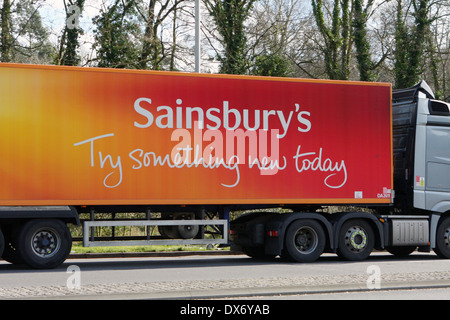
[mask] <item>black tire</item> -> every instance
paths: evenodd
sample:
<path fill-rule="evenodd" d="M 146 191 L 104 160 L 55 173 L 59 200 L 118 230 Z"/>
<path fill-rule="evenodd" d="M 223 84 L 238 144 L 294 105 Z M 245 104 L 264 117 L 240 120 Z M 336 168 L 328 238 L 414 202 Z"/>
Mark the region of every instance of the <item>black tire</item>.
<path fill-rule="evenodd" d="M 196 237 L 200 230 L 199 225 L 181 225 L 177 227 L 178 231 L 178 233 L 182 239 L 192 239 Z M 182 214 L 177 217 L 177 219 L 182 220 L 195 220 L 195 214 L 193 213 L 189 213 L 185 214 Z"/>
<path fill-rule="evenodd" d="M 176 226 L 158 226 L 158 230 L 163 238 L 166 239 L 180 239 L 181 237 Z"/>
<path fill-rule="evenodd" d="M 3 254 L 3 253 L 5 246 L 5 239 L 2 231 L 0 227 L 0 258 Z"/>
<path fill-rule="evenodd" d="M 174 239 L 191 239 L 195 238 L 198 234 L 200 229 L 198 225 L 178 225 L 180 226 L 174 225 L 176 226 L 159 226 L 158 229 L 160 233 L 163 238 Z M 181 212 L 177 213 L 165 214 L 161 217 L 165 220 L 188 220 L 195 219 L 195 215 L 190 213 L 185 213 Z"/>
<path fill-rule="evenodd" d="M 5 240 L 5 245 L 4 250 L 2 255 L 2 259 L 10 263 L 17 265 L 23 264 L 24 262 L 19 253 L 17 249 L 18 234 L 20 230 L 20 225 L 7 225 L 2 227 Z"/>
<path fill-rule="evenodd" d="M 39 269 L 49 269 L 54 268 L 62 264 L 66 259 L 70 253 L 72 245 L 72 239 L 70 231 L 66 224 L 59 220 L 35 219 L 37 220 L 30 220 L 21 227 L 17 243 L 17 250 L 20 256 L 23 260 L 25 264 L 32 268 Z"/>
<path fill-rule="evenodd" d="M 350 261 L 361 261 L 366 259 L 371 253 L 375 244 L 375 239 L 374 232 L 370 224 L 364 220 L 349 220 L 344 223 L 339 231 L 338 246 L 337 252 L 338 256 Z"/>
<path fill-rule="evenodd" d="M 450 217 L 445 217 L 439 224 L 436 235 L 436 247 L 433 249 L 436 254 L 441 258 L 445 259 L 449 259 L 450 257 Z"/>
<path fill-rule="evenodd" d="M 325 233 L 321 225 L 317 221 L 304 219 L 306 220 L 296 220 L 287 228 L 285 240 L 285 249 L 284 251 L 290 259 L 299 262 L 313 262 L 317 260 L 324 251 L 326 240 Z"/>
<path fill-rule="evenodd" d="M 163 239 L 179 239 L 180 237 L 177 226 L 158 226 L 158 230 L 161 235 Z M 171 220 L 175 219 L 175 215 L 171 213 L 163 213 L 161 217 L 162 220 Z"/>
<path fill-rule="evenodd" d="M 197 235 L 199 231 L 199 225 L 181 225 L 183 226 L 178 226 L 178 232 L 181 238 L 184 239 L 194 239 Z"/>

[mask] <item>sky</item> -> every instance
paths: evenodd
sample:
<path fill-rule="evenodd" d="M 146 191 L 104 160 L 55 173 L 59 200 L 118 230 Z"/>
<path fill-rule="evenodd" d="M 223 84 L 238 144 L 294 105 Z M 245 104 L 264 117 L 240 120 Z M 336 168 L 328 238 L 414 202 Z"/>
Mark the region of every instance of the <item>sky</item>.
<path fill-rule="evenodd" d="M 64 0 L 45 0 L 39 9 L 43 20 L 50 25 L 55 26 L 62 27 L 65 22 L 65 15 Z M 97 15 L 100 9 L 101 1 L 95 0 L 86 0 L 82 16 L 79 23 L 83 24 L 90 23 L 93 17 Z"/>
<path fill-rule="evenodd" d="M 83 29 L 84 33 L 80 38 L 80 55 L 82 58 L 82 66 L 95 53 L 92 49 L 92 45 L 94 42 L 94 31 L 95 27 L 92 22 L 92 19 L 98 15 L 103 4 L 108 2 L 108 0 L 86 0 L 82 14 L 79 20 L 79 26 Z M 64 4 L 64 0 L 42 0 L 39 9 L 43 23 L 50 33 L 50 41 L 56 46 L 58 46 L 58 40 L 66 23 L 66 16 Z M 213 67 L 206 63 L 205 57 L 202 57 L 203 60 L 202 65 L 207 70 L 218 67 L 214 63 Z M 191 70 L 190 62 L 186 66 L 184 62 L 178 62 L 183 65 L 177 66 L 182 69 Z M 192 34 L 194 31 L 193 24 L 192 26 Z M 182 41 L 181 37 L 178 41 Z M 202 55 L 206 54 L 202 51 Z"/>
<path fill-rule="evenodd" d="M 43 23 L 47 27 L 51 34 L 50 39 L 56 45 L 58 41 L 58 36 L 60 36 L 66 22 L 66 16 L 64 4 L 64 0 L 45 0 L 39 8 Z M 86 0 L 83 12 L 79 20 L 79 26 L 83 29 L 84 33 L 80 40 L 81 47 L 80 50 L 81 55 L 84 56 L 90 53 L 93 40 L 93 31 L 94 27 L 92 23 L 92 20 L 99 12 L 102 1 L 96 0 Z"/>

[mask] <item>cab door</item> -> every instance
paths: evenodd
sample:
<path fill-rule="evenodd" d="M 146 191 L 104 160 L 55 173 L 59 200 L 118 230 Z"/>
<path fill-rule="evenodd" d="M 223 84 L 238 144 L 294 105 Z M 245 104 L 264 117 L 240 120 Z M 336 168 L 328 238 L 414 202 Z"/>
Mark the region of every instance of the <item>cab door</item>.
<path fill-rule="evenodd" d="M 416 186 L 420 185 L 425 186 L 426 209 L 443 212 L 448 211 L 444 207 L 450 206 L 450 109 L 449 104 L 439 101 L 429 100 L 429 114 L 427 118 L 426 135 L 426 177 L 416 177 Z"/>

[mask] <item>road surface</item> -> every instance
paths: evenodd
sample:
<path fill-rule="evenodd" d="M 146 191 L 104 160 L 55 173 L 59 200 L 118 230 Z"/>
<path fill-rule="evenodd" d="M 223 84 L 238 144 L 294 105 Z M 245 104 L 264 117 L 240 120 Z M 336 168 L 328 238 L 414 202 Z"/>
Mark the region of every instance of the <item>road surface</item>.
<path fill-rule="evenodd" d="M 160 257 L 85 259 L 69 259 L 61 267 L 51 270 L 33 270 L 15 266 L 0 260 L 0 299 L 194 299 L 240 297 L 258 297 L 291 296 L 313 294 L 321 294 L 401 289 L 450 288 L 450 260 L 439 260 L 434 254 L 416 253 L 405 259 L 397 259 L 386 253 L 375 253 L 364 262 L 351 262 L 343 261 L 331 254 L 325 254 L 316 263 L 304 264 L 285 262 L 278 259 L 268 262 L 257 262 L 243 255 L 208 256 Z M 443 290 L 443 297 L 447 298 L 448 291 Z"/>
<path fill-rule="evenodd" d="M 412 289 L 378 290 L 362 291 L 340 292 L 319 293 L 313 294 L 303 294 L 268 296 L 238 297 L 234 299 L 245 300 L 249 299 L 254 300 L 270 300 L 274 301 L 283 300 L 287 301 L 296 300 L 409 300 L 450 300 L 450 287 L 444 288 L 424 288 Z"/>

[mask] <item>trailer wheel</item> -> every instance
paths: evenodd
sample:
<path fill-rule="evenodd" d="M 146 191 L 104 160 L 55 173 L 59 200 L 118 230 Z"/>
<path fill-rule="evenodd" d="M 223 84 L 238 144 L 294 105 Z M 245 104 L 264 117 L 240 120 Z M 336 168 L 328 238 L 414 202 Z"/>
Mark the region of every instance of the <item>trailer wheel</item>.
<path fill-rule="evenodd" d="M 325 247 L 325 234 L 323 228 L 317 221 L 304 219 L 306 220 L 298 220 L 292 223 L 287 229 L 285 241 L 285 252 L 287 253 L 288 257 L 298 262 L 312 262 L 318 259 L 323 252 Z"/>
<path fill-rule="evenodd" d="M 436 235 L 436 247 L 433 249 L 437 255 L 441 258 L 448 259 L 450 258 L 450 217 L 446 217 L 439 225 Z"/>
<path fill-rule="evenodd" d="M 363 220 L 349 220 L 343 224 L 339 232 L 338 246 L 337 253 L 339 257 L 352 261 L 361 261 L 367 258 L 373 250 L 375 242 L 375 238 L 373 230 L 369 223 Z"/>
<path fill-rule="evenodd" d="M 3 253 L 5 246 L 5 239 L 2 231 L 0 228 L 0 258 L 3 254 Z"/>
<path fill-rule="evenodd" d="M 181 225 L 183 226 L 178 226 L 178 231 L 182 239 L 192 239 L 196 237 L 199 231 L 199 226 L 197 225 Z"/>
<path fill-rule="evenodd" d="M 17 245 L 19 229 L 19 225 L 8 225 L 2 227 L 5 241 L 5 245 L 3 253 L 1 257 L 4 260 L 8 262 L 16 265 L 24 263 L 17 249 Z"/>
<path fill-rule="evenodd" d="M 70 231 L 66 224 L 59 220 L 44 220 L 39 219 L 35 220 L 31 220 L 24 224 L 20 231 L 17 245 L 17 249 L 24 262 L 32 268 L 39 269 L 48 269 L 57 267 L 65 261 L 71 250 L 72 242 Z"/>
<path fill-rule="evenodd" d="M 163 238 L 174 239 L 192 239 L 196 237 L 199 231 L 199 225 L 176 225 L 174 226 L 158 226 L 158 230 Z M 163 220 L 195 220 L 195 214 L 193 213 L 175 212 L 177 213 L 167 213 L 162 215 Z"/>
<path fill-rule="evenodd" d="M 164 239 L 179 239 L 180 237 L 179 233 L 178 232 L 178 228 L 175 226 L 158 226 L 158 230 L 161 235 Z M 174 214 L 172 213 L 162 213 L 161 218 L 163 220 L 174 220 L 175 218 Z"/>
<path fill-rule="evenodd" d="M 192 239 L 196 237 L 199 231 L 199 225 L 181 225 L 177 227 L 178 231 L 179 234 L 182 239 Z M 177 217 L 177 219 L 184 220 L 195 220 L 195 214 L 193 213 L 191 214 L 182 214 Z"/>

